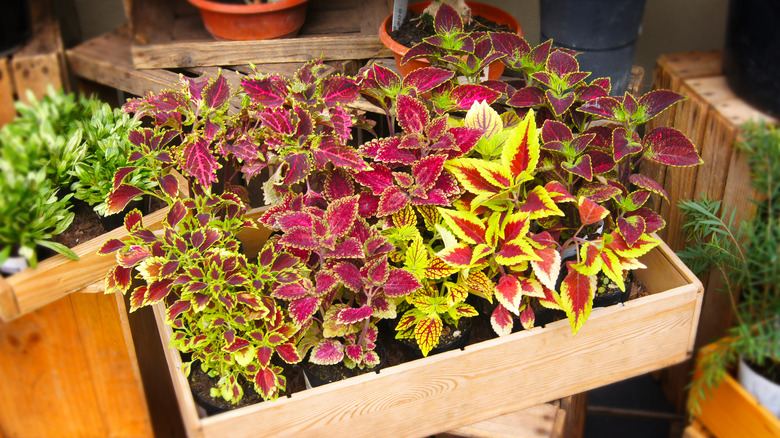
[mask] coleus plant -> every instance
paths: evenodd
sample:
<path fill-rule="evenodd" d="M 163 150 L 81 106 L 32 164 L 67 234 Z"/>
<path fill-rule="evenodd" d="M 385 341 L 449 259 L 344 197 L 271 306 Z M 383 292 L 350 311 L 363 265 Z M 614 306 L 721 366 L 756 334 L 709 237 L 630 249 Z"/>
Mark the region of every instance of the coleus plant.
<path fill-rule="evenodd" d="M 694 146 L 680 131 L 660 126 L 640 136 L 642 125 L 682 98 L 679 94 L 664 90 L 651 91 L 638 99 L 629 94 L 622 97 L 609 97 L 609 80 L 598 79 L 588 84 L 583 81 L 589 73 L 580 72 L 576 58 L 569 50 L 553 49 L 549 41 L 533 49 L 519 35 L 490 33 L 494 48 L 503 54 L 502 62 L 526 75 L 526 83 L 482 83 L 502 93 L 505 113 L 500 115 L 485 104 L 475 105 L 466 121 L 486 128 L 485 139 L 474 149 L 483 156 L 449 160 L 446 165 L 468 192 L 457 204 L 458 211 L 442 214 L 447 224 L 461 241 L 439 255 L 454 264 L 453 256 L 460 254 L 459 267 L 471 269 L 490 263 L 522 274 L 515 280 L 500 277 L 495 287 L 499 305 L 493 315 L 493 327 L 501 334 L 508 333 L 512 325 L 507 310 L 519 315 L 524 326 L 533 326 L 532 301 L 565 310 L 575 333 L 582 326 L 592 307 L 597 275 L 605 275 L 624 290 L 624 273 L 643 266 L 635 259 L 659 243 L 650 234 L 664 226 L 663 218 L 644 205 L 652 193 L 667 197 L 661 185 L 637 171 L 642 160 L 675 166 L 692 166 L 702 163 Z M 509 260 L 497 257 L 505 248 L 497 246 L 506 236 L 505 227 L 518 227 L 519 213 L 527 213 L 533 227 L 522 231 L 529 240 L 522 257 Z M 523 117 L 524 133 L 519 147 L 515 141 L 493 140 L 487 133 L 517 124 L 518 115 Z M 590 239 L 585 238 L 594 231 L 601 233 Z"/>
<path fill-rule="evenodd" d="M 370 225 L 360 214 L 360 195 L 356 194 L 356 186 L 347 172 L 337 169 L 329 173 L 321 192 L 324 198 L 312 195 L 290 195 L 281 203 L 270 208 L 261 219 L 262 224 L 282 232 L 278 242 L 298 257 L 306 266 L 310 275 L 305 281 L 294 286 L 278 289 L 272 296 L 289 301 L 289 311 L 295 323 L 302 327 L 298 348 L 302 355 L 310 350 L 309 361 L 314 364 L 331 365 L 342 363 L 348 367 L 371 368 L 379 364 L 380 359 L 375 350 L 378 331 L 375 323 L 384 318 L 394 318 L 396 314 L 395 299 L 409 295 L 421 287 L 420 282 L 408 271 L 391 265 L 388 254 L 393 248 L 374 225 Z"/>

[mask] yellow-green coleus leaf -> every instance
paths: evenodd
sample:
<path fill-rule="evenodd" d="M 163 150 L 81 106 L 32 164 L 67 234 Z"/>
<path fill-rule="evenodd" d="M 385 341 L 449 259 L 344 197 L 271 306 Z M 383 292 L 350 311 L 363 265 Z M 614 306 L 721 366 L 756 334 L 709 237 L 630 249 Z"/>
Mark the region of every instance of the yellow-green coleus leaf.
<path fill-rule="evenodd" d="M 410 242 L 405 255 L 404 267 L 419 279 L 426 278 L 426 269 L 429 265 L 429 259 L 428 250 L 423 241 L 422 236 L 418 235 Z"/>
<path fill-rule="evenodd" d="M 414 330 L 414 335 L 423 356 L 427 356 L 431 349 L 437 346 L 443 329 L 443 322 L 437 314 L 420 320 L 417 323 Z"/>
<path fill-rule="evenodd" d="M 445 222 L 458 238 L 466 242 L 472 244 L 482 244 L 486 243 L 485 235 L 486 227 L 482 220 L 474 213 L 466 211 L 439 208 L 438 210 Z"/>
<path fill-rule="evenodd" d="M 513 177 L 515 182 L 526 179 L 528 175 L 532 174 L 535 170 L 539 160 L 540 151 L 539 138 L 534 117 L 534 111 L 530 110 L 526 115 L 519 125 L 512 130 L 503 147 L 502 151 L 501 160 L 503 167 L 507 169 Z"/>
<path fill-rule="evenodd" d="M 451 172 L 464 187 L 468 191 L 477 195 L 488 195 L 488 197 L 497 195 L 511 187 L 513 184 L 513 177 L 501 164 L 474 158 L 458 158 L 446 161 L 445 168 Z"/>
<path fill-rule="evenodd" d="M 528 213 L 530 219 L 538 219 L 553 216 L 564 216 L 564 214 L 552 199 L 546 189 L 542 186 L 536 186 L 528 193 L 526 199 L 519 209 L 520 212 Z"/>

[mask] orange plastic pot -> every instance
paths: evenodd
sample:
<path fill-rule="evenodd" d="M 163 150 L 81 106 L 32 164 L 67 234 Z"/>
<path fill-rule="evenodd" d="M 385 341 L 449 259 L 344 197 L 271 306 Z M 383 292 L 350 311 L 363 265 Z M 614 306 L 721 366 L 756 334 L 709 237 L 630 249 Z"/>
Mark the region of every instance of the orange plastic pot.
<path fill-rule="evenodd" d="M 431 65 L 427 60 L 413 60 L 401 65 L 401 58 L 410 49 L 398 43 L 390 37 L 389 32 L 391 31 L 392 15 L 390 15 L 382 23 L 379 30 L 379 36 L 384 45 L 393 52 L 396 65 L 398 71 L 403 77 L 414 70 Z M 466 4 L 472 9 L 472 15 L 482 17 L 500 24 L 508 25 L 512 31 L 523 37 L 523 32 L 519 24 L 516 19 L 506 12 L 493 6 L 480 3 L 467 1 Z M 494 80 L 499 78 L 504 70 L 504 64 L 499 60 L 490 64 L 488 68 L 488 79 Z M 420 13 L 432 2 L 428 1 L 409 5 L 408 9 L 415 13 Z"/>
<path fill-rule="evenodd" d="M 295 36 L 304 24 L 308 0 L 285 0 L 273 3 L 251 4 L 228 4 L 205 0 L 187 0 L 199 9 L 206 30 L 217 39 L 232 40 L 260 40 Z"/>

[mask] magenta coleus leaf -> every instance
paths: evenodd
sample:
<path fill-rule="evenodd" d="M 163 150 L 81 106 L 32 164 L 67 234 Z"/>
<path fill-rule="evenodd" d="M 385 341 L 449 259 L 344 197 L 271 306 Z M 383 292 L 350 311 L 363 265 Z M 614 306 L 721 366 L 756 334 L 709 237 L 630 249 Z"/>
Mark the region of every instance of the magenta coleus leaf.
<path fill-rule="evenodd" d="M 638 104 L 641 109 L 641 118 L 638 119 L 639 123 L 645 123 L 659 114 L 672 105 L 686 98 L 682 95 L 669 90 L 654 90 L 645 94 L 639 99 Z"/>
<path fill-rule="evenodd" d="M 317 310 L 323 298 L 310 296 L 299 299 L 289 302 L 288 309 L 291 317 L 296 324 L 301 325 L 305 323 Z"/>
<path fill-rule="evenodd" d="M 151 253 L 146 249 L 140 246 L 133 245 L 123 250 L 116 253 L 117 260 L 120 266 L 127 268 L 131 268 L 135 266 L 135 265 L 151 255 Z"/>
<path fill-rule="evenodd" d="M 413 71 L 406 76 L 403 80 L 403 86 L 415 88 L 420 93 L 424 93 L 429 91 L 450 80 L 455 74 L 453 71 L 434 67 L 425 67 Z"/>
<path fill-rule="evenodd" d="M 391 186 L 384 191 L 380 196 L 378 208 L 376 213 L 378 217 L 382 217 L 396 213 L 406 207 L 409 203 L 409 196 L 398 188 L 394 186 Z"/>
<path fill-rule="evenodd" d="M 360 184 L 372 190 L 375 195 L 381 195 L 385 190 L 393 185 L 393 178 L 391 169 L 381 164 L 375 164 L 372 170 L 359 172 L 355 174 L 355 180 Z"/>
<path fill-rule="evenodd" d="M 633 246 L 641 236 L 645 233 L 646 227 L 644 219 L 641 216 L 637 215 L 636 216 L 626 217 L 621 217 L 617 219 L 617 224 L 620 231 L 629 247 Z"/>
<path fill-rule="evenodd" d="M 513 326 L 513 320 L 511 314 L 503 305 L 499 304 L 494 310 L 490 319 L 491 325 L 496 334 L 503 336 L 510 334 Z"/>
<path fill-rule="evenodd" d="M 392 269 L 389 274 L 384 286 L 384 291 L 387 296 L 392 297 L 399 297 L 408 295 L 420 289 L 422 286 L 418 279 L 411 273 L 403 269 Z"/>
<path fill-rule="evenodd" d="M 322 82 L 321 96 L 323 100 L 327 105 L 332 106 L 336 104 L 349 104 L 356 100 L 359 96 L 359 87 L 352 79 L 337 75 L 326 78 Z"/>
<path fill-rule="evenodd" d="M 124 210 L 127 206 L 134 198 L 143 194 L 143 190 L 125 183 L 121 184 L 115 189 L 111 191 L 106 201 L 108 208 L 107 212 L 110 214 L 118 213 Z"/>
<path fill-rule="evenodd" d="M 591 158 L 588 154 L 583 154 L 577 158 L 573 164 L 566 162 L 561 163 L 561 167 L 571 173 L 575 175 L 579 176 L 588 181 L 591 181 L 593 178 L 593 170 L 591 162 Z"/>
<path fill-rule="evenodd" d="M 325 144 L 316 149 L 312 150 L 312 154 L 315 160 L 317 167 L 321 169 L 326 167 L 328 162 L 332 163 L 337 168 L 347 168 L 356 171 L 368 169 L 369 167 L 356 151 L 349 147 L 336 144 Z"/>
<path fill-rule="evenodd" d="M 397 110 L 397 115 L 398 123 L 405 132 L 422 133 L 430 121 L 430 115 L 427 108 L 424 103 L 419 100 L 403 94 L 398 97 Z"/>
<path fill-rule="evenodd" d="M 570 92 L 560 95 L 552 90 L 548 90 L 545 94 L 556 116 L 560 116 L 568 110 L 574 102 L 576 96 L 574 92 Z"/>
<path fill-rule="evenodd" d="M 522 108 L 532 107 L 541 105 L 546 102 L 545 92 L 541 88 L 535 87 L 525 87 L 516 92 L 508 99 L 507 104 L 513 107 Z"/>
<path fill-rule="evenodd" d="M 570 128 L 565 124 L 555 120 L 549 119 L 544 122 L 541 131 L 541 139 L 543 143 L 554 142 L 560 142 L 565 143 L 570 142 L 573 138 L 573 134 Z"/>
<path fill-rule="evenodd" d="M 342 262 L 333 267 L 332 270 L 341 282 L 349 289 L 356 292 L 361 290 L 363 286 L 362 276 L 359 269 L 353 264 L 349 262 Z"/>
<path fill-rule="evenodd" d="M 426 191 L 433 187 L 443 169 L 444 163 L 446 161 L 447 157 L 443 155 L 430 155 L 418 161 L 412 168 L 412 175 L 416 182 L 417 186 Z"/>
<path fill-rule="evenodd" d="M 196 178 L 201 185 L 207 187 L 211 185 L 216 179 L 215 173 L 219 166 L 216 159 L 211 152 L 208 145 L 205 140 L 200 139 L 194 142 L 188 143 L 183 149 L 182 154 L 184 169 L 187 174 Z"/>
<path fill-rule="evenodd" d="M 451 91 L 450 96 L 451 99 L 454 103 L 456 110 L 467 111 L 476 102 L 485 101 L 490 105 L 500 97 L 500 93 L 490 88 L 481 85 L 467 84 L 457 86 Z"/>
<path fill-rule="evenodd" d="M 547 61 L 547 65 L 549 70 L 559 77 L 562 77 L 570 73 L 579 71 L 579 65 L 575 57 L 569 54 L 559 50 L 557 50 L 551 53 Z"/>
<path fill-rule="evenodd" d="M 601 203 L 613 198 L 622 192 L 620 188 L 599 183 L 594 183 L 590 184 L 587 184 L 580 188 L 576 196 L 583 196 L 588 198 L 597 203 Z"/>
<path fill-rule="evenodd" d="M 640 188 L 647 190 L 660 195 L 665 198 L 668 199 L 667 193 L 663 187 L 654 180 L 646 175 L 638 174 L 633 174 L 629 176 L 629 182 Z"/>
<path fill-rule="evenodd" d="M 113 188 L 115 189 L 121 184 L 125 177 L 137 169 L 137 167 L 132 166 L 130 167 L 122 167 L 116 171 L 113 180 Z"/>
<path fill-rule="evenodd" d="M 289 228 L 279 241 L 281 244 L 303 250 L 310 250 L 318 248 L 320 245 L 320 238 L 323 236 L 316 236 L 311 228 L 300 226 Z"/>
<path fill-rule="evenodd" d="M 635 154 L 642 151 L 642 147 L 638 133 L 633 133 L 632 138 L 628 139 L 628 133 L 625 128 L 618 128 L 613 131 L 612 136 L 613 157 L 615 162 L 619 162 L 624 157 L 631 154 Z"/>
<path fill-rule="evenodd" d="M 305 288 L 303 284 L 299 283 L 292 283 L 288 284 L 284 284 L 280 285 L 272 292 L 271 296 L 282 299 L 287 300 L 293 300 L 301 298 L 307 295 L 309 291 Z"/>
<path fill-rule="evenodd" d="M 284 181 L 284 185 L 291 185 L 301 181 L 309 175 L 312 169 L 311 162 L 307 153 L 301 152 L 302 153 L 291 154 L 283 158 L 287 165 L 287 172 Z"/>
<path fill-rule="evenodd" d="M 124 242 L 118 239 L 112 238 L 103 243 L 103 244 L 98 251 L 98 255 L 106 255 L 114 252 L 122 248 L 124 248 L 125 244 Z"/>
<path fill-rule="evenodd" d="M 316 345 L 315 345 L 310 354 L 310 361 L 313 363 L 323 365 L 333 365 L 342 361 L 344 357 L 344 347 L 339 341 L 332 339 L 323 339 Z"/>
<path fill-rule="evenodd" d="M 522 58 L 530 53 L 531 49 L 528 43 L 516 33 L 506 32 L 490 32 L 489 34 L 492 45 L 495 51 L 504 55 L 503 62 L 510 66 L 517 66 L 521 62 Z"/>
<path fill-rule="evenodd" d="M 434 28 L 437 34 L 448 34 L 463 31 L 463 22 L 458 11 L 448 4 L 442 3 L 438 10 L 434 19 Z"/>
<path fill-rule="evenodd" d="M 613 97 L 604 97 L 588 101 L 578 108 L 579 111 L 609 120 L 617 120 L 618 114 L 623 109 L 620 101 Z"/>
<path fill-rule="evenodd" d="M 584 153 L 590 156 L 592 169 L 593 173 L 597 175 L 601 175 L 606 173 L 610 171 L 615 168 L 616 164 L 613 158 L 612 154 L 599 150 L 589 150 Z"/>
<path fill-rule="evenodd" d="M 348 172 L 343 169 L 334 169 L 333 171 L 328 173 L 325 182 L 323 195 L 330 201 L 350 196 L 355 195 L 355 187 L 352 178 Z"/>
<path fill-rule="evenodd" d="M 642 207 L 632 212 L 626 214 L 625 217 L 629 218 L 633 216 L 641 216 L 645 223 L 645 233 L 649 234 L 657 231 L 661 229 L 666 225 L 665 221 L 661 215 L 651 209 L 646 207 Z"/>
<path fill-rule="evenodd" d="M 642 142 L 646 149 L 646 158 L 652 161 L 662 164 L 679 167 L 685 167 L 694 166 L 702 163 L 702 160 L 692 142 L 681 132 L 673 128 L 667 127 L 659 127 L 654 129 L 645 135 Z"/>
<path fill-rule="evenodd" d="M 276 76 L 259 79 L 246 79 L 242 80 L 242 86 L 252 101 L 271 107 L 277 107 L 284 103 L 287 96 L 287 89 L 286 82 L 282 77 Z"/>
<path fill-rule="evenodd" d="M 205 104 L 211 108 L 216 108 L 220 107 L 226 103 L 230 95 L 230 88 L 227 80 L 220 74 L 215 80 L 204 88 L 203 93 L 203 100 Z"/>
<path fill-rule="evenodd" d="M 325 219 L 329 226 L 331 235 L 335 237 L 343 237 L 348 233 L 358 216 L 358 204 L 359 196 L 350 196 L 352 197 L 341 198 L 332 202 L 328 207 L 325 214 Z"/>
<path fill-rule="evenodd" d="M 366 319 L 370 318 L 373 313 L 371 307 L 365 305 L 358 308 L 352 308 L 348 307 L 340 310 L 336 316 L 336 321 L 340 324 L 353 324 Z"/>
<path fill-rule="evenodd" d="M 325 257 L 332 258 L 363 258 L 364 256 L 363 246 L 357 238 L 351 237 L 338 244 L 332 251 L 326 252 Z"/>
<path fill-rule="evenodd" d="M 449 128 L 448 132 L 453 135 L 455 144 L 458 148 L 458 152 L 448 152 L 448 158 L 455 158 L 472 150 L 482 136 L 482 130 L 478 128 L 460 127 Z"/>

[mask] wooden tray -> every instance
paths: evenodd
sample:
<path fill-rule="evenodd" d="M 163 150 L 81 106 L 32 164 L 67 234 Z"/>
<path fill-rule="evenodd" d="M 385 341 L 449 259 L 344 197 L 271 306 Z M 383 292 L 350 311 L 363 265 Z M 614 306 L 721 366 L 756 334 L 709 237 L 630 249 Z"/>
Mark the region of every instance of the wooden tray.
<path fill-rule="evenodd" d="M 427 436 L 588 390 L 681 362 L 690 356 L 702 299 L 702 284 L 663 243 L 641 259 L 649 268 L 636 273 L 651 294 L 617 306 L 594 310 L 585 326 L 573 337 L 567 320 L 471 345 L 462 350 L 447 352 L 301 392 L 272 402 L 265 402 L 210 417 L 200 418 L 181 367 L 180 355 L 175 348 L 165 348 L 165 354 L 185 426 L 190 437 L 253 437 L 259 434 L 271 436 L 376 436 L 376 431 L 390 431 L 397 436 Z M 172 330 L 164 324 L 164 308 L 159 304 L 154 310 L 163 346 L 169 345 Z"/>
<path fill-rule="evenodd" d="M 367 59 L 377 57 L 392 57 L 392 53 L 380 41 L 378 35 L 379 26 L 392 10 L 392 0 L 310 0 L 305 24 L 296 38 L 256 41 L 217 41 L 206 32 L 197 10 L 184 0 L 123 0 L 134 38 L 132 50 L 133 64 L 136 68 L 161 68 L 295 62 L 303 62 L 321 57 L 326 60 Z"/>

